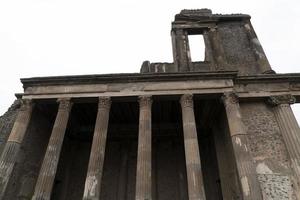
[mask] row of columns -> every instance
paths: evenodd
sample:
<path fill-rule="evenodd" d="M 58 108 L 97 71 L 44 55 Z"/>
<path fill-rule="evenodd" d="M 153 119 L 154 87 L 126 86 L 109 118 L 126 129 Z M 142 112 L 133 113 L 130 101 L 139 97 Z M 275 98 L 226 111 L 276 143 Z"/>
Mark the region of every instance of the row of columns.
<path fill-rule="evenodd" d="M 243 200 L 258 199 L 262 199 L 262 195 L 257 178 L 251 155 L 247 147 L 246 131 L 242 122 L 238 100 L 237 96 L 232 93 L 228 93 L 223 96 L 223 102 L 225 106 L 236 164 L 239 181 L 242 191 Z M 180 100 L 182 111 L 184 142 L 189 200 L 206 200 L 205 195 L 196 125 L 193 104 L 193 94 L 183 94 Z M 46 152 L 37 181 L 32 199 L 35 200 L 50 200 L 54 181 L 64 137 L 66 131 L 68 120 L 72 106 L 70 99 L 67 98 L 63 99 L 59 99 L 59 108 Z M 99 97 L 98 110 L 86 180 L 83 198 L 85 200 L 93 200 L 100 199 L 100 192 L 108 125 L 111 100 L 109 97 Z M 136 200 L 152 200 L 151 153 L 151 140 L 152 136 L 151 125 L 151 114 L 152 100 L 151 96 L 140 96 L 139 101 L 140 108 L 139 123 L 138 154 L 137 162 L 136 185 Z M 13 128 L 0 159 L 0 199 L 3 199 L 7 184 L 11 175 L 24 137 L 30 120 L 33 104 L 28 100 L 23 100 L 20 110 Z M 300 137 L 298 125 L 289 106 L 290 102 L 282 103 L 271 96 L 271 102 L 276 106 L 274 112 L 277 119 L 289 152 L 292 161 L 292 165 L 298 181 L 300 176 L 299 166 L 300 156 Z"/>

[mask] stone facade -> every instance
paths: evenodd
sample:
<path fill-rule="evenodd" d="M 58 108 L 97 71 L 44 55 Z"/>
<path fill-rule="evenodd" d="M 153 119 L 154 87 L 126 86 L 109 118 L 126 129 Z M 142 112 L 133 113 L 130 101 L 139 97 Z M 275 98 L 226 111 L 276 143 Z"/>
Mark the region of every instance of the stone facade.
<path fill-rule="evenodd" d="M 300 101 L 300 74 L 277 74 L 273 71 L 251 24 L 249 15 L 239 14 L 224 15 L 214 14 L 208 8 L 198 10 L 183 10 L 175 16 L 171 31 L 174 63 L 152 63 L 148 61 L 143 62 L 140 73 L 26 78 L 22 80 L 24 91 L 0 119 L 0 199 L 73 200 L 81 199 L 90 200 L 100 199 L 107 200 L 181 200 L 185 199 L 194 200 L 300 200 L 300 129 L 289 105 Z M 196 62 L 191 60 L 188 35 L 202 35 L 205 45 L 205 60 Z"/>
<path fill-rule="evenodd" d="M 246 103 L 241 106 L 243 121 L 246 126 L 248 134 L 249 146 L 253 158 L 256 164 L 256 170 L 263 192 L 265 199 L 295 199 L 295 194 L 291 177 L 293 175 L 290 164 L 288 153 L 279 128 L 271 107 L 261 102 L 255 102 L 251 103 Z"/>

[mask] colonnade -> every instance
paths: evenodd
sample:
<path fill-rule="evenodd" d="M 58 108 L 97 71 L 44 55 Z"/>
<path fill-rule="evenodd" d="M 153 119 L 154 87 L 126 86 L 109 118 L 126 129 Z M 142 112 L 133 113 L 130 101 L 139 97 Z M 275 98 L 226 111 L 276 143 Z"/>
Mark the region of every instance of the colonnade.
<path fill-rule="evenodd" d="M 243 198 L 244 200 L 251 199 L 262 199 L 262 195 L 257 178 L 255 168 L 249 151 L 247 147 L 246 131 L 243 124 L 241 117 L 238 99 L 234 93 L 225 93 L 222 99 L 225 107 L 236 165 Z M 190 200 L 206 200 L 205 193 L 197 133 L 194 110 L 193 94 L 183 94 L 180 99 L 182 114 L 183 132 L 187 178 L 188 195 Z M 60 155 L 68 121 L 72 107 L 72 99 L 68 98 L 58 99 L 59 106 L 56 118 L 44 158 L 37 180 L 32 200 L 50 200 Z M 96 200 L 100 199 L 100 192 L 103 169 L 111 103 L 111 97 L 99 97 L 98 102 L 98 109 L 86 179 L 83 197 L 84 200 Z M 135 200 L 152 200 L 151 150 L 152 138 L 151 120 L 152 96 L 139 96 L 139 118 L 138 151 L 137 162 Z M 3 199 L 6 188 L 14 166 L 17 160 L 18 153 L 31 117 L 33 103 L 29 100 L 22 100 L 22 104 L 11 133 L 9 137 L 0 160 L 0 199 Z M 299 176 L 299 157 L 300 135 L 295 133 L 299 130 L 288 104 L 280 106 L 275 110 L 285 141 L 288 145 L 288 149 L 294 163 L 295 170 Z"/>

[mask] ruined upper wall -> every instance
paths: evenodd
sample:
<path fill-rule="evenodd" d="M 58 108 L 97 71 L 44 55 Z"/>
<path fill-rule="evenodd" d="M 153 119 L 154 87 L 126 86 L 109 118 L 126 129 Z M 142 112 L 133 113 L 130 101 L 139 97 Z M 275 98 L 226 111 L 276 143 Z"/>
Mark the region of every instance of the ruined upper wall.
<path fill-rule="evenodd" d="M 232 14 L 226 15 L 216 14 L 212 14 L 211 10 L 207 9 L 199 9 L 195 10 L 183 10 L 175 16 L 175 20 L 172 23 L 172 28 L 171 33 L 172 37 L 173 57 L 174 63 L 156 63 L 144 62 L 141 69 L 141 73 L 154 72 L 158 73 L 163 72 L 219 71 L 220 70 L 235 70 L 239 71 L 239 75 L 251 75 L 267 73 L 274 73 L 271 68 L 261 45 L 251 24 L 249 15 L 241 14 Z M 205 59 L 201 62 L 192 62 L 188 35 L 202 35 L 205 43 Z"/>

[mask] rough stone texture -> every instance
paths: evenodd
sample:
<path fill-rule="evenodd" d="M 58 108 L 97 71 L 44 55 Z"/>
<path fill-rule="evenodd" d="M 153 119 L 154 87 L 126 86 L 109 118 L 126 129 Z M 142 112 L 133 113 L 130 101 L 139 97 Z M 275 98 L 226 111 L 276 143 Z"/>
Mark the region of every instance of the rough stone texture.
<path fill-rule="evenodd" d="M 8 137 L 11 131 L 18 112 L 18 110 L 20 106 L 20 100 L 16 99 L 14 102 L 6 112 L 1 116 L 0 117 L 0 152 L 1 154 L 4 147 Z"/>
<path fill-rule="evenodd" d="M 251 150 L 250 156 L 240 156 L 246 163 L 253 159 L 256 173 L 259 183 L 253 184 L 262 188 L 264 200 L 295 200 L 295 190 L 292 182 L 295 178 L 290 165 L 290 158 L 272 110 L 262 100 L 274 95 L 289 94 L 300 100 L 300 74 L 272 74 L 271 68 L 250 22 L 250 16 L 241 14 L 222 15 L 214 14 L 208 9 L 199 10 L 184 10 L 175 16 L 171 29 L 174 63 L 157 62 L 153 63 L 147 61 L 142 64 L 141 73 L 26 78 L 21 80 L 24 90 L 23 99 L 34 99 L 36 105 L 14 169 L 7 188 L 5 199 L 32 199 L 33 193 L 46 150 L 57 112 L 56 99 L 66 97 L 76 101 L 71 116 L 71 124 L 67 129 L 67 136 L 63 143 L 53 190 L 48 193 L 52 200 L 82 199 L 92 142 L 92 137 L 97 111 L 95 100 L 100 96 L 111 96 L 115 104 L 111 111 L 108 132 L 108 141 L 105 153 L 103 177 L 100 198 L 104 200 L 135 200 L 137 170 L 139 113 L 137 107 L 137 97 L 143 95 L 152 95 L 154 102 L 152 120 L 153 139 L 151 144 L 149 138 L 147 146 L 152 145 L 152 160 L 148 149 L 147 159 L 148 166 L 147 170 L 153 177 L 143 179 L 148 185 L 147 193 L 155 200 L 182 200 L 189 199 L 186 169 L 194 167 L 192 162 L 185 164 L 185 157 L 180 104 L 179 97 L 187 93 L 195 95 L 195 105 L 195 116 L 197 135 L 193 134 L 193 142 L 200 145 L 201 166 L 203 173 L 203 183 L 198 184 L 205 188 L 206 200 L 227 199 L 239 200 L 243 198 L 237 172 L 238 168 L 231 138 L 230 125 L 234 124 L 240 113 L 236 112 L 227 119 L 224 108 L 219 101 L 223 93 L 235 91 L 241 102 L 242 119 L 248 133 L 242 135 L 245 151 Z M 5 115 L 0 118 L 0 153 L 13 125 L 20 104 L 16 101 Z M 205 46 L 205 62 L 191 62 L 188 35 L 203 35 Z M 199 149 L 194 146 L 192 153 L 186 156 L 198 159 L 195 152 Z M 189 117 L 184 124 L 189 126 L 194 120 Z M 298 134 L 298 128 L 294 126 L 294 131 Z M 145 129 L 149 129 L 150 124 L 146 124 Z M 150 121 L 149 115 L 144 119 Z M 251 199 L 258 200 L 257 195 Z M 228 121 L 233 122 L 228 126 Z"/>
<path fill-rule="evenodd" d="M 269 107 L 263 102 L 250 102 L 241 104 L 242 118 L 247 130 L 250 150 L 256 165 L 256 171 L 258 175 L 261 186 L 263 190 L 264 199 L 276 200 L 279 199 L 283 200 L 288 199 L 290 200 L 295 198 L 292 188 L 291 178 L 290 177 L 292 174 L 290 166 L 289 159 L 286 148 L 274 115 L 270 107 Z"/>
<path fill-rule="evenodd" d="M 195 71 L 228 70 L 238 70 L 240 75 L 249 75 L 267 73 L 273 73 L 262 47 L 250 22 L 250 16 L 241 14 L 223 15 L 212 14 L 212 11 L 208 9 L 197 9 L 195 10 L 184 10 L 175 16 L 175 20 L 172 24 L 172 29 L 171 33 L 172 37 L 173 57 L 174 63 L 151 63 L 148 61 L 144 62 L 141 68 L 141 73 L 153 73 Z M 192 62 L 191 57 L 190 46 L 188 38 L 189 35 L 204 35 L 205 51 L 205 62 Z"/>
<path fill-rule="evenodd" d="M 291 182 L 289 176 L 285 176 L 274 174 L 259 174 L 258 176 L 260 183 L 261 181 L 261 186 L 263 190 L 264 194 L 264 199 L 267 200 L 271 200 L 275 199 L 278 200 L 282 200 L 289 199 L 287 200 L 297 199 L 293 195 L 293 190 Z"/>
<path fill-rule="evenodd" d="M 255 74 L 260 71 L 256 67 L 256 61 L 250 45 L 250 43 L 244 28 L 242 22 L 235 22 L 233 23 L 223 23 L 218 25 L 218 31 L 220 36 L 220 40 L 224 50 L 225 55 L 224 56 L 226 61 L 228 65 L 226 70 L 239 70 L 239 74 L 248 75 Z"/>

